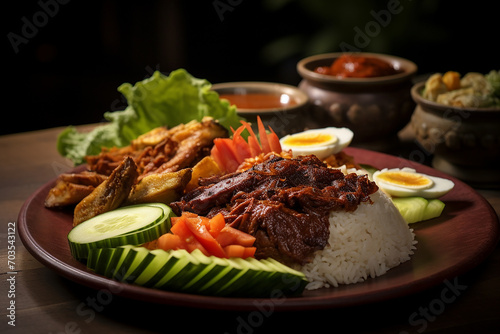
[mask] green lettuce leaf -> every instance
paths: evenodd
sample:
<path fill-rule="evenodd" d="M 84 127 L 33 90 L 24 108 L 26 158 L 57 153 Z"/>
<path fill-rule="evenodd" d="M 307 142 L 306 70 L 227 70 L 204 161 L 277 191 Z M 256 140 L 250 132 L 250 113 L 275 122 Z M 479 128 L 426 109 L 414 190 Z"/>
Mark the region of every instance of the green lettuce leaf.
<path fill-rule="evenodd" d="M 241 118 L 236 114 L 236 107 L 230 105 L 228 101 L 219 99 L 219 94 L 211 90 L 211 85 L 207 80 L 195 78 L 183 69 L 178 69 L 167 76 L 157 71 L 150 77 L 133 85 L 126 83 L 122 84 L 118 89 L 126 98 L 128 105 L 124 110 L 104 113 L 104 118 L 110 122 L 98 126 L 89 132 L 78 132 L 75 127 L 71 126 L 62 131 L 58 137 L 57 146 L 58 151 L 61 155 L 70 159 L 76 164 L 85 163 L 84 156 L 98 154 L 102 147 L 122 147 L 130 144 L 131 140 L 148 131 L 160 126 L 174 127 L 179 124 L 195 120 L 201 121 L 203 117 L 210 116 L 217 120 L 227 129 L 239 127 Z"/>

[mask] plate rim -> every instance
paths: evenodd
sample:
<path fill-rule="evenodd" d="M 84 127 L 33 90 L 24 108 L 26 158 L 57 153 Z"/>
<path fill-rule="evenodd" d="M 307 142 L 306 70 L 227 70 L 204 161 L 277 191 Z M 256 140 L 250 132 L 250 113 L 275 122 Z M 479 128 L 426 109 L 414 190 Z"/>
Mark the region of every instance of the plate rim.
<path fill-rule="evenodd" d="M 358 155 L 368 152 L 393 160 L 400 159 L 404 166 L 426 171 L 430 170 L 434 173 L 444 175 L 475 196 L 486 210 L 491 219 L 491 224 L 493 232 L 491 238 L 482 244 L 473 260 L 462 264 L 457 268 L 440 271 L 410 283 L 395 285 L 388 289 L 373 290 L 366 293 L 356 293 L 349 295 L 326 298 L 322 296 L 307 296 L 266 298 L 228 297 L 208 296 L 153 289 L 120 282 L 94 273 L 89 270 L 86 271 L 60 260 L 38 243 L 30 232 L 27 215 L 31 205 L 40 194 L 52 187 L 57 178 L 51 180 L 38 188 L 23 204 L 18 216 L 18 230 L 20 238 L 29 253 L 45 266 L 62 276 L 70 280 L 96 290 L 107 289 L 117 296 L 156 303 L 210 309 L 247 311 L 256 309 L 258 305 L 273 302 L 273 309 L 278 311 L 346 307 L 372 303 L 407 296 L 431 288 L 446 280 L 462 274 L 472 269 L 485 260 L 493 251 L 498 243 L 500 238 L 498 217 L 489 202 L 470 186 L 455 178 L 428 166 L 399 157 L 384 153 L 350 147 L 345 149 L 346 153 L 352 155 Z M 377 279 L 383 278 L 386 274 L 376 278 L 368 278 L 375 284 Z M 397 266 L 403 266 L 407 263 L 412 261 L 414 254 L 410 260 Z M 85 166 L 78 166 L 75 171 Z M 417 241 L 418 231 L 415 231 Z M 367 284 L 364 282 L 356 284 Z"/>

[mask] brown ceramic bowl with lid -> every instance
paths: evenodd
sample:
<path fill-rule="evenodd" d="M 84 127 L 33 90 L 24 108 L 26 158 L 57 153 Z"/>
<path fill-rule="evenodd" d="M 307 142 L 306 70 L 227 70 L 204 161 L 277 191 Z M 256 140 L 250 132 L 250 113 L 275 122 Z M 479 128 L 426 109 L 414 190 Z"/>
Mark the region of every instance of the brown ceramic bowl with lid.
<path fill-rule="evenodd" d="M 398 72 L 394 74 L 383 76 L 362 78 L 342 77 L 314 72 L 316 68 L 329 66 L 345 53 L 330 53 L 312 56 L 301 60 L 297 65 L 298 72 L 303 79 L 298 86 L 308 95 L 312 107 L 310 112 L 312 117 L 320 127 L 326 126 L 349 127 L 354 133 L 353 145 L 375 149 L 387 147 L 396 138 L 397 132 L 403 128 L 409 121 L 415 105 L 411 99 L 410 92 L 412 85 L 412 78 L 418 70 L 416 64 L 406 59 L 389 55 L 373 53 L 357 53 L 353 55 L 379 59 L 388 63 Z"/>
<path fill-rule="evenodd" d="M 421 82 L 414 85 L 411 91 L 412 97 L 417 105 L 411 119 L 411 126 L 415 133 L 417 140 L 428 153 L 433 155 L 433 167 L 477 186 L 492 188 L 500 187 L 500 128 L 500 108 L 474 108 L 454 107 L 431 101 L 422 97 L 422 93 L 426 82 Z"/>

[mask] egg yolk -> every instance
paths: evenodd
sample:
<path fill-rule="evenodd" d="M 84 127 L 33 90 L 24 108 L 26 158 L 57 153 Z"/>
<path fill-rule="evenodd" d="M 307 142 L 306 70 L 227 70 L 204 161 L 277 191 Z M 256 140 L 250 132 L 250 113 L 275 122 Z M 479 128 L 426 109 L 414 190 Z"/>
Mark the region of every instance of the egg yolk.
<path fill-rule="evenodd" d="M 298 147 L 299 146 L 316 146 L 328 144 L 333 144 L 337 141 L 337 137 L 333 135 L 329 134 L 317 133 L 306 133 L 298 135 L 291 136 L 284 141 L 285 145 Z"/>
<path fill-rule="evenodd" d="M 422 175 L 417 173 L 403 172 L 400 171 L 396 172 L 392 172 L 388 172 L 380 173 L 378 176 L 378 180 L 388 183 L 404 187 L 415 188 L 426 188 L 430 187 L 433 183 L 430 179 Z"/>

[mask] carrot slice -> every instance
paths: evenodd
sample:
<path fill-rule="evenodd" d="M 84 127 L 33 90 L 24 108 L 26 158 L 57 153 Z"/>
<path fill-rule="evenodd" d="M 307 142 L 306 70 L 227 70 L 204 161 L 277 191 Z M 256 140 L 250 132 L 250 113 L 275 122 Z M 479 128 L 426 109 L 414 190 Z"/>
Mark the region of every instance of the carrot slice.
<path fill-rule="evenodd" d="M 262 149 L 262 150 L 264 153 L 268 153 L 272 151 L 271 150 L 267 134 L 264 126 L 261 120 L 260 116 L 257 116 L 258 129 L 259 129 L 260 142 Z"/>
<path fill-rule="evenodd" d="M 262 149 L 255 134 L 252 129 L 250 124 L 246 122 L 242 121 L 241 122 L 245 127 L 250 134 L 250 135 L 247 140 L 250 148 L 251 156 L 253 157 L 258 156 L 261 152 L 262 154 Z"/>
<path fill-rule="evenodd" d="M 277 135 L 269 125 L 269 130 L 271 131 L 267 136 L 269 144 L 270 144 L 270 148 L 272 152 L 281 153 L 282 151 L 281 145 L 279 139 L 279 138 Z"/>
<path fill-rule="evenodd" d="M 234 132 L 232 140 L 233 145 L 236 156 L 239 164 L 240 164 L 246 159 L 252 157 L 251 151 L 249 145 L 241 135 L 242 131 L 244 131 L 246 127 L 242 125 Z"/>

